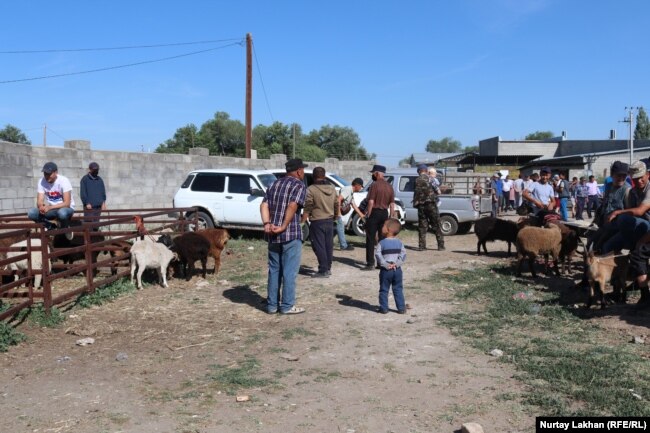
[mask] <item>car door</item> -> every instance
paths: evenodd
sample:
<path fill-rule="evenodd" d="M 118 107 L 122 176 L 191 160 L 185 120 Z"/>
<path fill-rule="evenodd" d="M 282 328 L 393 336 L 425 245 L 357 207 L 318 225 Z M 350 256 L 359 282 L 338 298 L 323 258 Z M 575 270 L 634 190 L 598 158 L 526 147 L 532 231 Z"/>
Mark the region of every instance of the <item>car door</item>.
<path fill-rule="evenodd" d="M 203 206 L 207 208 L 211 214 L 214 222 L 217 226 L 223 219 L 223 207 L 225 192 L 225 174 L 221 173 L 197 173 L 195 178 L 191 186 L 191 198 L 186 206 Z"/>
<path fill-rule="evenodd" d="M 229 174 L 227 179 L 226 192 L 224 195 L 223 208 L 224 220 L 226 223 L 246 225 L 262 225 L 261 215 L 259 210 L 263 197 L 251 194 L 253 189 L 264 191 L 257 181 L 254 176 L 247 174 Z"/>
<path fill-rule="evenodd" d="M 405 206 L 405 220 L 408 222 L 418 221 L 418 210 L 413 205 L 413 198 L 415 187 L 415 183 L 417 179 L 418 175 L 404 175 L 402 176 L 395 176 L 395 182 L 397 182 L 396 194 L 396 198 L 399 198 Z"/>

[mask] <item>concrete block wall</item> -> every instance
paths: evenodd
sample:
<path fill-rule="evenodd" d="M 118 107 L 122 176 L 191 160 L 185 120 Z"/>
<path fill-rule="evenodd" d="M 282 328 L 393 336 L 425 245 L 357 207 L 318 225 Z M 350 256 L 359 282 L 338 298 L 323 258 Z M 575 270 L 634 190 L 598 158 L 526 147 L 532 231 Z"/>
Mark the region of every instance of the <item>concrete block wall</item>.
<path fill-rule="evenodd" d="M 216 156 L 207 156 L 204 149 L 193 149 L 190 155 L 107 151 L 91 150 L 90 142 L 83 140 L 66 141 L 63 148 L 30 146 L 0 141 L 0 214 L 23 213 L 36 204 L 36 184 L 42 176 L 41 169 L 45 162 L 52 161 L 56 163 L 60 174 L 69 178 L 73 187 L 73 196 L 77 210 L 82 208 L 79 193 L 80 180 L 87 172 L 88 163 L 95 161 L 100 165 L 100 175 L 106 184 L 108 207 L 114 209 L 171 207 L 173 197 L 188 173 L 196 169 L 223 168 L 272 169 L 283 168 L 287 159 L 285 155 L 272 155 L 270 159 L 252 159 Z M 307 162 L 310 167 L 320 166 L 349 180 L 361 176 L 366 182 L 370 177 L 369 171 L 375 161 L 340 161 L 335 158 L 329 158 L 324 162 Z"/>

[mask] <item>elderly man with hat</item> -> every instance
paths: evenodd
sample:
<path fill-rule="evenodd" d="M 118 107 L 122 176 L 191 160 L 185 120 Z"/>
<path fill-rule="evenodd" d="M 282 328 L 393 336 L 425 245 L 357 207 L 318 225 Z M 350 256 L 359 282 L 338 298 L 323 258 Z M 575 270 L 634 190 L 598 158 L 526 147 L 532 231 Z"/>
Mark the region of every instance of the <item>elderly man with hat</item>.
<path fill-rule="evenodd" d="M 268 189 L 260 207 L 265 236 L 268 242 L 267 314 L 296 314 L 303 313 L 306 309 L 295 306 L 296 292 L 296 279 L 300 265 L 302 248 L 302 232 L 300 224 L 300 209 L 305 205 L 306 188 L 304 182 L 304 168 L 308 166 L 300 159 L 290 159 L 285 165 L 287 174 L 273 183 Z"/>
<path fill-rule="evenodd" d="M 439 212 L 437 204 L 439 189 L 436 193 L 428 175 L 428 168 L 424 163 L 417 166 L 418 178 L 416 179 L 413 200 L 413 204 L 418 210 L 419 245 L 417 250 L 422 251 L 426 250 L 426 235 L 430 225 L 436 236 L 439 251 L 445 250 L 443 237 L 440 225 L 440 221 Z"/>
<path fill-rule="evenodd" d="M 90 162 L 88 169 L 88 173 L 80 180 L 80 195 L 84 210 L 84 220 L 87 222 L 96 222 L 98 221 L 102 211 L 106 209 L 106 191 L 103 179 L 99 175 L 99 165 L 95 162 Z"/>
<path fill-rule="evenodd" d="M 384 238 L 382 228 L 386 220 L 394 214 L 394 192 L 393 188 L 384 178 L 386 171 L 386 167 L 382 165 L 374 165 L 371 171 L 373 183 L 369 187 L 367 196 L 368 204 L 366 210 L 366 222 L 365 226 L 366 236 L 366 264 L 363 270 L 374 270 L 375 266 L 375 237 L 378 236 L 380 240 Z"/>
<path fill-rule="evenodd" d="M 71 218 L 74 212 L 74 200 L 72 194 L 72 187 L 68 178 L 58 174 L 58 166 L 53 162 L 47 162 L 42 169 L 43 176 L 37 184 L 37 208 L 31 208 L 28 212 L 28 218 L 35 222 L 43 224 L 46 229 L 51 229 L 56 227 L 50 220 L 58 220 L 60 227 L 65 228 L 69 227 Z M 68 239 L 72 239 L 74 233 L 70 232 L 65 234 Z"/>

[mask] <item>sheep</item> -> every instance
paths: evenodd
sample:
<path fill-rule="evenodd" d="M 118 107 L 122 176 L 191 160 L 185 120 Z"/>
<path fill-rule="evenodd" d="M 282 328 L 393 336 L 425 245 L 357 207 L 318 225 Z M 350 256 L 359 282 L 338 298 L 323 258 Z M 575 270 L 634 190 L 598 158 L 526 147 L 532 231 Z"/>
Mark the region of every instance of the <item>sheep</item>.
<path fill-rule="evenodd" d="M 54 249 L 69 249 L 79 247 L 86 245 L 83 236 L 77 236 L 70 240 L 66 238 L 65 234 L 58 234 L 53 237 L 51 247 Z M 86 259 L 85 250 L 64 254 L 55 258 L 62 260 L 64 264 L 72 264 L 76 261 Z M 103 242 L 106 238 L 102 235 L 96 233 L 98 232 L 91 232 L 90 241 L 92 243 L 96 243 Z M 98 255 L 101 254 L 99 250 L 91 251 L 91 263 L 96 263 Z M 99 272 L 97 268 L 93 268 L 93 278 Z"/>
<path fill-rule="evenodd" d="M 31 257 L 12 262 L 7 265 L 8 269 L 12 271 L 16 271 L 15 280 L 19 279 L 18 273 L 20 272 L 29 270 L 30 263 L 27 262 L 31 260 L 31 271 L 41 271 L 34 274 L 34 288 L 41 287 L 43 273 L 45 270 L 50 271 L 49 261 L 43 265 L 43 256 L 41 250 L 41 243 L 40 239 L 31 239 Z M 11 251 L 7 252 L 7 258 L 9 259 L 24 255 L 27 250 L 28 240 L 23 240 L 12 245 L 11 248 L 20 248 L 20 251 Z"/>
<path fill-rule="evenodd" d="M 484 217 L 475 222 L 474 229 L 476 235 L 478 239 L 477 246 L 477 255 L 481 255 L 481 245 L 485 253 L 487 256 L 486 242 L 498 240 L 506 241 L 508 244 L 508 256 L 511 256 L 511 245 L 516 242 L 517 234 L 519 230 L 518 226 L 515 222 L 496 218 L 494 217 Z"/>
<path fill-rule="evenodd" d="M 185 276 L 187 281 L 190 280 L 194 271 L 194 262 L 200 259 L 202 266 L 202 276 L 206 279 L 206 268 L 207 258 L 211 247 L 210 242 L 204 237 L 195 232 L 187 232 L 173 239 L 172 251 L 178 254 L 181 265 L 182 272 Z"/>
<path fill-rule="evenodd" d="M 517 257 L 518 261 L 517 276 L 521 276 L 521 271 L 524 259 L 528 257 L 529 261 L 529 265 L 533 278 L 537 276 L 535 272 L 534 265 L 535 258 L 541 254 L 545 255 L 545 271 L 548 275 L 548 254 L 551 254 L 555 265 L 555 271 L 559 276 L 558 259 L 561 247 L 561 235 L 559 227 L 552 225 L 548 228 L 543 228 L 530 226 L 522 228 L 517 235 L 516 243 L 517 249 Z"/>
<path fill-rule="evenodd" d="M 606 306 L 604 296 L 605 285 L 611 281 L 613 288 L 613 299 L 625 302 L 625 288 L 629 265 L 629 255 L 615 255 L 612 253 L 602 256 L 595 256 L 593 251 L 588 253 L 586 260 L 587 269 L 586 274 L 589 283 L 590 293 L 585 308 L 589 309 L 594 301 L 596 284 L 598 283 L 599 301 L 603 310 Z"/>
<path fill-rule="evenodd" d="M 559 221 L 551 221 L 547 224 L 552 224 L 557 225 L 560 230 L 562 238 L 561 244 L 561 248 L 559 256 L 560 261 L 562 264 L 562 273 L 566 274 L 571 272 L 572 264 L 572 259 L 578 248 L 578 236 L 576 232 Z"/>
<path fill-rule="evenodd" d="M 112 243 L 106 245 L 106 248 L 110 255 L 112 259 L 111 268 L 111 275 L 116 275 L 118 271 L 118 264 L 127 260 L 127 253 L 128 255 L 132 246 L 131 242 L 120 240 L 114 240 L 110 242 Z"/>
<path fill-rule="evenodd" d="M 214 274 L 216 275 L 220 269 L 221 261 L 221 254 L 225 247 L 230 237 L 228 231 L 224 229 L 213 228 L 195 232 L 207 239 L 210 243 L 210 249 L 209 253 L 214 259 Z"/>
<path fill-rule="evenodd" d="M 138 268 L 137 279 L 137 288 L 142 290 L 142 275 L 145 269 L 157 269 L 159 284 L 162 279 L 162 286 L 167 288 L 167 269 L 171 261 L 175 258 L 175 254 L 171 251 L 161 242 L 154 242 L 147 240 L 142 240 L 134 243 L 130 250 L 132 258 L 131 263 L 131 282 L 133 285 L 133 280 L 136 268 Z"/>

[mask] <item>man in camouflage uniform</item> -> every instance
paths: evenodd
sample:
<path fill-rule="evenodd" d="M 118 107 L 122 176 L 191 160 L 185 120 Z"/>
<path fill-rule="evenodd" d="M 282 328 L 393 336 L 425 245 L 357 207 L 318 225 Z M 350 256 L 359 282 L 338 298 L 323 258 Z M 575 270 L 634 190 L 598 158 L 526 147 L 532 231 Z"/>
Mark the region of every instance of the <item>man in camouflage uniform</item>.
<path fill-rule="evenodd" d="M 440 193 L 440 189 L 434 190 L 427 173 L 428 169 L 426 165 L 422 164 L 417 167 L 419 176 L 416 181 L 414 193 L 413 204 L 418 210 L 419 242 L 419 251 L 426 250 L 426 236 L 429 226 L 431 226 L 436 236 L 439 251 L 445 250 L 443 237 L 440 225 L 440 218 L 437 203 L 437 197 Z"/>

